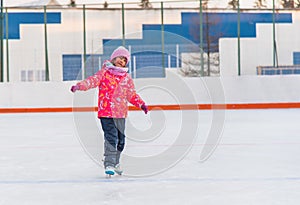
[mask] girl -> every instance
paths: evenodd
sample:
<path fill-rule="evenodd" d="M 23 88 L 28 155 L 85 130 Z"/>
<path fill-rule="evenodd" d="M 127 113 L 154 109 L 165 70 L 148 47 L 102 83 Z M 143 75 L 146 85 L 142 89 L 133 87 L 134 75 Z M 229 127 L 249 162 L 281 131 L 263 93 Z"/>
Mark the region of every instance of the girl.
<path fill-rule="evenodd" d="M 125 118 L 127 117 L 128 109 L 128 101 L 135 106 L 141 108 L 147 115 L 148 109 L 145 103 L 137 93 L 136 93 L 133 81 L 127 72 L 129 70 L 126 66 L 130 58 L 130 52 L 125 48 L 121 46 L 113 51 L 109 61 L 104 62 L 102 69 L 93 75 L 71 87 L 71 91 L 75 92 L 78 90 L 85 91 L 89 89 L 97 87 L 99 88 L 98 99 L 98 117 L 100 120 L 104 134 L 104 162 L 105 172 L 107 175 L 122 174 L 122 171 L 120 167 L 120 157 L 125 145 Z"/>

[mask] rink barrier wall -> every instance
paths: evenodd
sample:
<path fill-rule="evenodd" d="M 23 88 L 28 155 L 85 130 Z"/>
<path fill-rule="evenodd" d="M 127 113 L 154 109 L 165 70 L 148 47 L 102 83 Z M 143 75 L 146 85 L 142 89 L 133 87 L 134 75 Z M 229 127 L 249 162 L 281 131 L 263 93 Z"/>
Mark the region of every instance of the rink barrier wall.
<path fill-rule="evenodd" d="M 252 103 L 250 104 L 193 104 L 171 105 L 150 105 L 149 108 L 150 111 L 161 110 L 215 110 L 226 109 L 230 110 L 249 109 L 277 109 L 296 108 L 300 108 L 300 103 Z M 60 107 L 52 108 L 0 108 L 0 114 L 24 113 L 41 113 L 46 112 L 50 113 L 65 112 L 96 112 L 98 108 L 96 107 Z M 129 106 L 129 111 L 139 111 L 140 109 L 136 107 Z"/>
<path fill-rule="evenodd" d="M 167 78 L 157 78 L 134 79 L 137 92 L 145 101 L 151 110 L 201 110 L 224 109 L 277 109 L 300 108 L 300 75 L 270 76 L 209 77 L 193 78 L 181 77 L 174 69 L 166 69 Z M 70 91 L 70 87 L 78 82 L 76 81 L 67 81 L 63 82 L 22 82 L 0 83 L 0 113 L 26 113 L 49 112 L 73 112 L 96 111 L 97 99 L 97 90 L 94 89 L 75 95 Z M 141 109 L 130 106 L 129 111 L 141 110 Z M 78 105 L 78 99 L 85 99 Z"/>

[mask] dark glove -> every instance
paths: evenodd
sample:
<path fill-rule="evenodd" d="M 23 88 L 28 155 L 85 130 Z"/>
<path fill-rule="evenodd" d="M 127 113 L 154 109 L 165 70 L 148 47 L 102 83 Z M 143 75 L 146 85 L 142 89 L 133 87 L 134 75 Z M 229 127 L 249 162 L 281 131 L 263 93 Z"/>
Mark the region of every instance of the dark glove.
<path fill-rule="evenodd" d="M 73 93 L 77 91 L 78 90 L 80 90 L 80 86 L 78 85 L 73 85 L 70 90 L 72 91 L 70 92 L 74 92 Z"/>
<path fill-rule="evenodd" d="M 141 108 L 144 112 L 146 115 L 148 112 L 148 106 L 144 104 L 141 106 Z"/>

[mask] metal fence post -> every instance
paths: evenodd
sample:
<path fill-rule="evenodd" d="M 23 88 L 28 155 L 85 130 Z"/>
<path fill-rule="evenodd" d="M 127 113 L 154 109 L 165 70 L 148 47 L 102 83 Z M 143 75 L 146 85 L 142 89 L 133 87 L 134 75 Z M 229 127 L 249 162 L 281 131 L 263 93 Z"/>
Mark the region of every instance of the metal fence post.
<path fill-rule="evenodd" d="M 83 78 L 84 78 L 88 77 L 86 75 L 86 12 L 85 5 L 83 5 L 83 50 L 84 48 L 83 53 Z"/>
<path fill-rule="evenodd" d="M 3 0 L 1 0 L 1 6 L 0 10 L 1 14 L 0 19 L 0 53 L 1 51 L 0 58 L 0 82 L 3 82 L 4 80 L 4 71 L 3 66 L 4 68 L 3 64 L 4 66 L 3 59 L 4 61 L 3 52 Z"/>
<path fill-rule="evenodd" d="M 201 76 L 204 76 L 204 61 L 203 44 L 203 11 L 202 0 L 200 0 L 199 15 L 199 24 L 200 34 L 199 36 L 200 40 L 199 38 L 200 44 L 200 51 L 201 67 Z"/>
<path fill-rule="evenodd" d="M 164 52 L 165 54 L 164 47 L 164 11 L 163 2 L 161 2 L 161 38 L 162 54 L 162 67 L 164 75 L 165 76 L 166 76 L 165 67 L 165 59 Z"/>
<path fill-rule="evenodd" d="M 180 56 L 179 51 L 179 44 L 176 44 L 176 68 L 179 68 L 179 59 L 180 57 L 179 54 Z"/>
<path fill-rule="evenodd" d="M 44 6 L 44 30 L 45 46 L 45 80 L 48 81 L 49 81 L 49 69 L 48 56 L 48 52 L 47 37 L 47 13 L 46 6 Z"/>
<path fill-rule="evenodd" d="M 137 75 L 137 74 L 136 71 L 137 73 L 136 64 L 136 56 L 133 56 L 133 79 L 136 79 Z"/>
<path fill-rule="evenodd" d="M 237 22 L 238 20 L 237 25 L 238 23 L 237 27 L 238 41 L 238 76 L 242 75 L 241 74 L 241 62 L 240 47 L 240 2 L 239 0 L 237 1 L 238 11 L 238 15 Z"/>
<path fill-rule="evenodd" d="M 122 44 L 125 48 L 125 20 L 124 7 L 124 3 L 122 3 Z"/>
<path fill-rule="evenodd" d="M 272 33 L 273 31 L 273 67 L 278 67 L 277 49 L 276 44 L 276 29 L 275 25 L 276 21 L 275 16 L 275 0 L 273 0 L 273 7 L 272 11 L 273 9 L 272 17 L 273 23 L 272 21 L 273 28 Z"/>
<path fill-rule="evenodd" d="M 9 31 L 8 22 L 9 24 L 8 19 L 8 10 L 6 7 L 6 20 L 5 18 L 6 26 L 6 62 L 7 74 L 6 72 L 7 76 L 7 82 L 11 81 L 9 79 Z"/>

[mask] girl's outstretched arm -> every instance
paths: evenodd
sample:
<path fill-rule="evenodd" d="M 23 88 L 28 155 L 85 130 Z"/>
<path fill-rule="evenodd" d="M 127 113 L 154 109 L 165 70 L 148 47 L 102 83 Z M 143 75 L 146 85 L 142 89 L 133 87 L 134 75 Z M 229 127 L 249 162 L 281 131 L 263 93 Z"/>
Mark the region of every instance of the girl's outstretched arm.
<path fill-rule="evenodd" d="M 102 69 L 98 71 L 98 72 L 91 76 L 87 78 L 86 79 L 79 82 L 71 87 L 71 91 L 74 92 L 78 90 L 85 91 L 96 87 L 99 86 L 104 70 L 105 69 Z"/>

